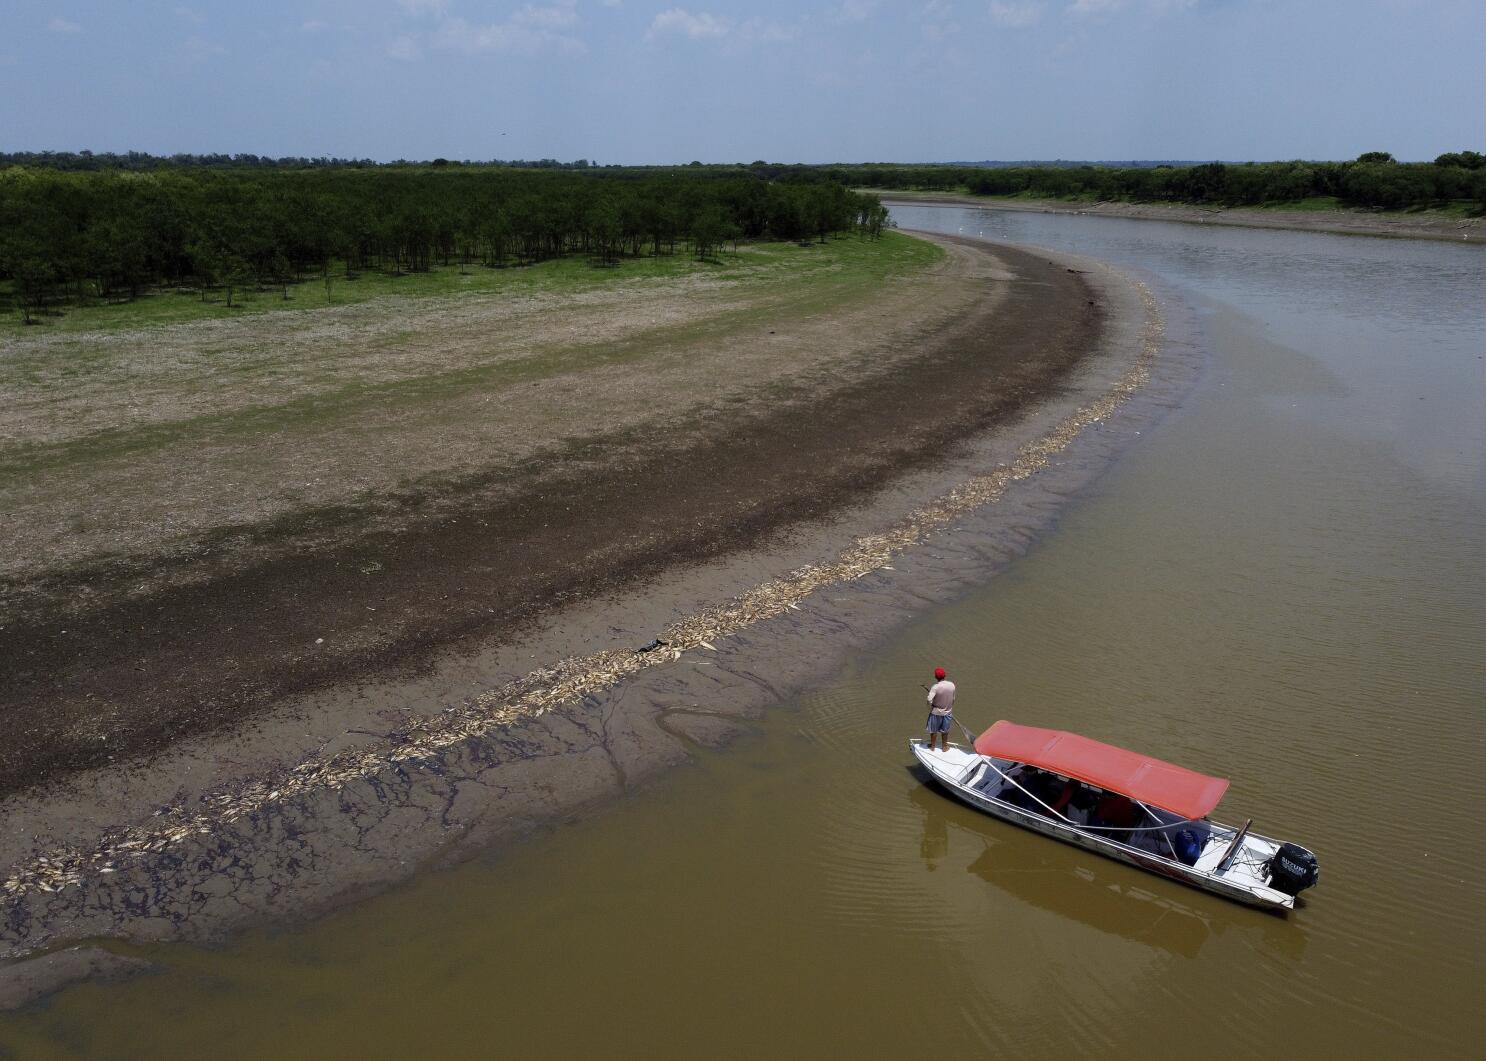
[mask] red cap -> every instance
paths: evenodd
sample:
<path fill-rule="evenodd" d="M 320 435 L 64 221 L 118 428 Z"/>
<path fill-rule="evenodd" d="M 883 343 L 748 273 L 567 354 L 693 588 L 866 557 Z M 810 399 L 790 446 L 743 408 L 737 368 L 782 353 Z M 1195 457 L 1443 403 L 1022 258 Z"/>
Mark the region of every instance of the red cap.
<path fill-rule="evenodd" d="M 944 668 L 940 667 L 935 669 L 934 674 L 936 680 L 944 680 L 946 677 L 946 672 Z"/>

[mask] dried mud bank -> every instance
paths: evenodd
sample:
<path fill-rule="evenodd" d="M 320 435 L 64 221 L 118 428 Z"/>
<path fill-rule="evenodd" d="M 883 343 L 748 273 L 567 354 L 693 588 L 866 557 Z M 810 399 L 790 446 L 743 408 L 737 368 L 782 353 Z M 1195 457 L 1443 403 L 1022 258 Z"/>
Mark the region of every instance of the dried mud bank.
<path fill-rule="evenodd" d="M 1213 225 L 1432 240 L 1486 244 L 1486 217 L 1460 218 L 1352 210 L 1317 211 L 1311 212 L 1277 209 L 1206 207 L 1178 204 L 1107 202 L 1062 202 L 1055 200 L 1019 200 L 961 195 L 907 195 L 886 194 L 883 201 L 919 205 L 956 205 L 998 210 L 1070 214 Z"/>
<path fill-rule="evenodd" d="M 694 746 L 724 743 L 781 698 L 829 675 L 847 655 L 889 634 L 912 614 L 984 580 L 1026 548 L 1127 442 L 1178 401 L 1195 373 L 1196 356 L 1179 327 L 1174 338 L 1148 288 L 1095 263 L 995 248 L 1013 286 L 1022 281 L 1038 313 L 1076 313 L 1094 299 L 1102 327 L 1058 380 L 990 426 L 808 523 L 782 526 L 742 550 L 673 566 L 620 593 L 555 609 L 521 636 L 447 653 L 417 673 L 322 688 L 231 734 L 180 742 L 150 762 L 77 775 L 51 792 L 10 797 L 1 808 L 7 826 L 0 848 L 0 955 L 10 959 L 79 939 L 203 941 L 254 923 L 309 915 L 404 880 L 420 869 L 457 860 L 619 795 L 689 757 Z M 1076 299 L 1041 300 L 1037 287 L 1060 276 L 1077 280 Z M 946 390 L 912 394 L 915 410 L 933 408 Z M 656 636 L 667 644 L 636 651 Z M 21 975 L 24 961 L 0 972 Z"/>
<path fill-rule="evenodd" d="M 695 559 L 739 550 L 778 525 L 831 512 L 905 466 L 930 460 L 954 439 L 1030 400 L 1065 371 L 1097 324 L 1097 307 L 1050 322 L 1042 349 L 1026 351 L 1036 303 L 1074 295 L 1076 278 L 1053 272 L 1037 286 L 1012 281 L 998 257 L 952 242 L 903 269 L 905 237 L 895 236 L 873 283 L 837 254 L 835 267 L 798 264 L 798 284 L 771 270 L 767 281 L 630 283 L 569 297 L 478 296 L 415 308 L 374 304 L 141 331 L 60 351 L 12 345 L 0 360 L 0 420 L 19 410 L 27 441 L 0 447 L 0 569 L 0 703 L 10 739 L 0 744 L 0 795 L 73 771 L 153 753 L 183 738 L 237 725 L 294 697 L 376 672 L 415 667 L 452 644 L 500 638 L 551 610 Z M 911 387 L 972 387 L 977 398 L 938 420 L 924 421 L 900 398 Z"/>

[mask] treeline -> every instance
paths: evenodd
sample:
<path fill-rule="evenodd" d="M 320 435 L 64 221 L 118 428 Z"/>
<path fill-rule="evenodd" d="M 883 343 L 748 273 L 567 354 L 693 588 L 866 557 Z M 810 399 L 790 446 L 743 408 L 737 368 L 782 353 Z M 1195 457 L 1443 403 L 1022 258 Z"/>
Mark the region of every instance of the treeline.
<path fill-rule="evenodd" d="M 587 170 L 598 166 L 586 159 L 565 162 L 552 159 L 526 160 L 493 160 L 481 162 L 462 162 L 438 159 L 427 162 L 410 162 L 405 159 L 385 164 L 368 158 L 354 159 L 324 156 L 314 157 L 292 156 L 276 157 L 245 153 L 181 153 L 165 156 L 133 151 L 119 153 L 83 151 L 0 152 L 0 169 L 15 166 L 37 167 L 69 171 L 90 171 L 111 170 L 144 171 L 187 168 L 292 169 L 323 168 L 373 168 L 381 166 L 441 166 L 478 165 L 528 169 Z"/>
<path fill-rule="evenodd" d="M 860 187 L 950 191 L 966 189 L 973 194 L 1051 198 L 1075 197 L 1108 200 L 1180 202 L 1232 206 L 1290 202 L 1317 197 L 1333 197 L 1343 204 L 1362 208 L 1405 209 L 1467 201 L 1486 211 L 1486 156 L 1469 150 L 1444 154 L 1431 163 L 1399 163 L 1385 152 L 1370 152 L 1351 162 L 1286 162 L 1227 164 L 1219 162 L 1184 167 L 1158 166 L 1147 168 L 1094 166 L 1062 167 L 1045 166 L 994 168 L 955 166 L 909 166 L 883 165 L 815 167 L 818 179 Z"/>
<path fill-rule="evenodd" d="M 632 173 L 626 176 L 471 167 L 276 169 L 169 169 L 147 172 L 69 172 L 15 167 L 0 173 L 0 275 L 27 320 L 56 303 L 132 298 L 159 284 L 225 291 L 230 306 L 235 291 L 247 285 L 277 286 L 342 269 L 350 277 L 363 270 L 419 271 L 454 262 L 502 267 L 579 253 L 608 264 L 627 256 L 671 254 L 682 244 L 704 259 L 730 239 L 807 240 L 853 231 L 879 236 L 888 214 L 877 199 L 828 182 L 786 184 L 721 173 Z"/>

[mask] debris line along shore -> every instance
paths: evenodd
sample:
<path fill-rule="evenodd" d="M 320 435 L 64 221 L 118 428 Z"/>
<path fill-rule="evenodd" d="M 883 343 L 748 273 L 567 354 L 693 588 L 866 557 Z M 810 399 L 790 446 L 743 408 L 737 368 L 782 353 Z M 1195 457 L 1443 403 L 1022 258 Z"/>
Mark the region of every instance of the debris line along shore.
<path fill-rule="evenodd" d="M 89 849 L 65 848 L 31 858 L 0 882 L 0 892 L 13 899 L 37 892 L 55 893 L 96 875 L 116 872 L 127 860 L 165 850 L 191 836 L 204 835 L 280 801 L 346 785 L 390 766 L 415 770 L 442 749 L 540 715 L 612 687 L 649 668 L 671 664 L 687 652 L 710 649 L 715 642 L 798 607 L 816 592 L 881 570 L 902 553 L 970 512 L 998 501 L 1009 485 L 1034 475 L 1091 426 L 1105 420 L 1148 381 L 1164 328 L 1154 296 L 1144 284 L 1136 284 L 1147 318 L 1136 360 L 1109 390 L 1063 419 L 1047 434 L 1023 446 L 1011 462 L 974 478 L 918 509 L 883 532 L 860 537 L 829 563 L 806 566 L 756 587 L 723 604 L 672 623 L 662 633 L 664 644 L 650 651 L 612 650 L 565 659 L 407 727 L 392 750 L 352 751 L 326 757 L 309 756 L 285 772 L 204 796 L 197 807 L 172 806 L 159 810 L 149 825 L 111 832 Z"/>

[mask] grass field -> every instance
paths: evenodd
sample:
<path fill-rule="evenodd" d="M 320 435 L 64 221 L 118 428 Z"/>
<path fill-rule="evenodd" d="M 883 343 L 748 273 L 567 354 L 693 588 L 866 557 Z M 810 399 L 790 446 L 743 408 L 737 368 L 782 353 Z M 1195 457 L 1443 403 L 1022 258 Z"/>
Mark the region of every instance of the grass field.
<path fill-rule="evenodd" d="M 21 327 L 12 320 L 0 338 L 0 503 L 10 515 L 0 545 L 0 582 L 99 558 L 176 551 L 195 538 L 328 506 L 363 505 L 396 495 L 436 493 L 452 480 L 509 473 L 581 451 L 593 439 L 639 438 L 654 425 L 768 407 L 801 379 L 849 379 L 854 367 L 904 348 L 903 337 L 971 297 L 965 289 L 933 280 L 943 247 L 891 231 L 878 241 L 838 238 L 823 244 L 745 244 L 705 263 L 681 256 L 631 261 L 604 270 L 575 259 L 507 270 L 445 268 L 396 278 L 370 274 L 335 288 L 330 306 L 318 281 L 292 288 L 289 303 L 266 291 L 241 310 L 183 295 L 157 294 L 124 305 L 80 307 L 46 325 Z"/>
<path fill-rule="evenodd" d="M 488 268 L 477 264 L 438 266 L 427 272 L 394 274 L 367 269 L 348 280 L 340 268 L 331 271 L 328 288 L 323 277 L 313 276 L 287 287 L 235 288 L 232 307 L 228 308 L 225 289 L 200 290 L 186 287 L 149 291 L 132 300 L 58 305 L 28 327 L 4 284 L 0 288 L 0 338 L 86 331 L 110 332 L 205 320 L 220 320 L 271 312 L 290 312 L 348 306 L 389 298 L 426 299 L 476 295 L 574 293 L 604 288 L 618 281 L 665 281 L 700 275 L 741 282 L 766 281 L 771 274 L 786 273 L 804 279 L 824 269 L 838 272 L 844 282 L 854 276 L 863 281 L 933 257 L 933 246 L 896 240 L 890 236 L 878 243 L 854 237 L 831 239 L 827 244 L 745 243 L 725 248 L 715 258 L 700 262 L 683 248 L 673 255 L 622 259 L 617 265 L 602 266 L 577 256 L 523 266 Z"/>

